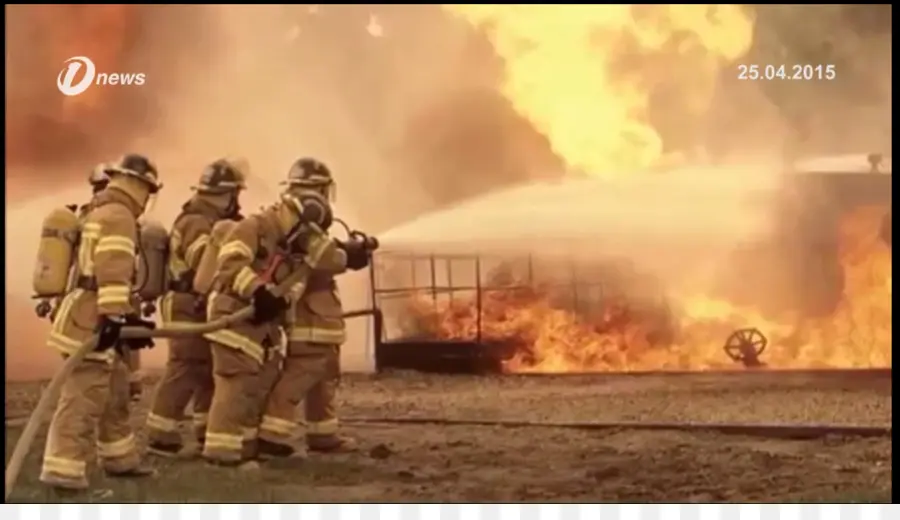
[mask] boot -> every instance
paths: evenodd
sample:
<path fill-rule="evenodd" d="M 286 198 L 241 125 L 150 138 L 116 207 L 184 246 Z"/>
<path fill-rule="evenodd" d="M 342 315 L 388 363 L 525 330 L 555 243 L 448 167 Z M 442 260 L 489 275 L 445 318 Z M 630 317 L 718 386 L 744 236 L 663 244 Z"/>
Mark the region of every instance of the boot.
<path fill-rule="evenodd" d="M 324 453 L 346 453 L 353 452 L 358 450 L 358 444 L 356 440 L 351 437 L 335 434 L 322 435 L 314 434 L 308 434 L 306 437 L 307 446 L 310 451 Z"/>
<path fill-rule="evenodd" d="M 246 454 L 239 459 L 231 460 L 218 459 L 207 457 L 203 457 L 206 463 L 212 466 L 226 468 L 251 469 L 254 467 L 258 467 L 258 458 L 255 454 L 251 455 L 246 455 Z"/>
<path fill-rule="evenodd" d="M 113 471 L 106 468 L 105 472 L 108 477 L 115 478 L 142 478 L 156 476 L 156 470 L 148 464 L 142 462 L 135 467 L 121 471 Z"/>
<path fill-rule="evenodd" d="M 89 487 L 89 483 L 86 477 L 78 478 L 64 477 L 54 473 L 49 473 L 40 475 L 40 480 L 42 483 L 62 492 L 74 492 L 87 490 Z"/>
<path fill-rule="evenodd" d="M 258 439 L 257 444 L 257 452 L 261 458 L 289 458 L 294 456 L 297 450 L 292 446 L 284 444 L 272 442 L 264 439 Z"/>
<path fill-rule="evenodd" d="M 232 468 L 241 466 L 249 461 L 244 459 L 230 460 L 216 459 L 212 458 L 204 457 L 205 462 L 211 466 L 227 468 Z"/>
<path fill-rule="evenodd" d="M 166 443 L 155 441 L 148 443 L 147 449 L 148 452 L 161 457 L 168 458 L 174 458 L 179 456 L 182 451 L 183 447 L 180 443 Z"/>
<path fill-rule="evenodd" d="M 205 446 L 205 436 L 198 436 L 196 439 L 196 445 L 191 449 L 186 450 L 190 456 L 197 456 L 203 453 Z"/>

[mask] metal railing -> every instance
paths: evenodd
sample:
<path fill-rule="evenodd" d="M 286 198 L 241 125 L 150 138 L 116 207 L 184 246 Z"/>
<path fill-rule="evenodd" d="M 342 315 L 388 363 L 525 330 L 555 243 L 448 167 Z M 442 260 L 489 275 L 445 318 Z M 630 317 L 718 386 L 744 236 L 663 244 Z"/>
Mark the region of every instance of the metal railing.
<path fill-rule="evenodd" d="M 520 266 L 518 276 L 509 273 L 509 283 L 498 283 L 485 280 L 485 276 L 502 276 L 485 270 L 485 257 L 473 254 L 463 255 L 422 255 L 386 253 L 377 256 L 370 271 L 372 306 L 390 317 L 390 312 L 384 308 L 389 302 L 419 297 L 430 298 L 436 317 L 439 309 L 439 297 L 446 296 L 448 303 L 452 305 L 459 293 L 472 293 L 476 324 L 474 341 L 481 343 L 484 339 L 484 295 L 493 292 L 507 292 L 529 290 L 551 291 L 557 295 L 569 293 L 570 310 L 577 313 L 588 303 L 600 305 L 606 296 L 614 294 L 608 281 L 594 279 L 581 271 L 578 264 L 572 261 L 565 262 L 566 274 L 562 280 L 538 281 L 536 274 L 536 262 L 532 255 L 509 258 L 487 257 L 497 262 L 496 268 L 504 272 Z M 405 270 L 408 282 L 391 285 L 385 281 L 387 268 L 398 268 L 392 275 Z M 465 281 L 455 274 L 454 266 L 461 262 L 468 262 L 471 270 Z M 384 326 L 375 340 L 383 342 L 404 341 L 403 337 L 391 338 Z M 425 281 L 416 264 L 426 266 Z M 450 342 L 455 341 L 433 337 L 432 341 Z M 658 292 L 659 301 L 666 301 L 663 292 Z M 442 281 L 437 279 L 442 266 Z"/>

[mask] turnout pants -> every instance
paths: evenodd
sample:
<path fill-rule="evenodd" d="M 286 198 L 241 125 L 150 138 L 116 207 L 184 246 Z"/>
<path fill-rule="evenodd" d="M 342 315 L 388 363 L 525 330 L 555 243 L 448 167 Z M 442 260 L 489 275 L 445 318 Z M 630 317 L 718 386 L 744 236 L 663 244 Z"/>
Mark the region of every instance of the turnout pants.
<path fill-rule="evenodd" d="M 257 379 L 256 390 L 252 395 L 253 399 L 251 414 L 252 422 L 253 427 L 247 428 L 244 432 L 244 455 L 250 458 L 256 457 L 258 450 L 258 442 L 259 429 L 267 397 L 271 392 L 275 384 L 279 377 L 284 358 L 281 354 L 276 352 L 262 366 L 259 378 Z"/>
<path fill-rule="evenodd" d="M 142 367 L 140 350 L 128 350 L 124 359 L 129 371 L 129 392 L 131 397 L 139 397 L 142 391 L 143 374 L 141 370 Z"/>
<path fill-rule="evenodd" d="M 214 387 L 212 359 L 210 343 L 201 337 L 169 339 L 169 352 L 165 372 L 156 392 L 150 412 L 147 419 L 149 442 L 177 448 L 183 444 L 178 428 L 188 404 L 193 398 L 193 420 L 194 434 L 199 442 L 203 444 Z"/>
<path fill-rule="evenodd" d="M 227 464 L 236 464 L 253 455 L 245 442 L 245 437 L 249 441 L 255 440 L 256 419 L 256 414 L 262 366 L 257 361 L 238 349 L 213 342 L 211 348 L 215 389 L 209 412 L 209 417 L 205 437 L 203 456 L 210 461 Z"/>
<path fill-rule="evenodd" d="M 323 437 L 333 438 L 338 432 L 338 422 L 335 415 L 334 403 L 335 391 L 340 370 L 338 345 L 306 342 L 289 342 L 282 369 L 266 401 L 259 430 L 259 437 L 269 442 L 287 445 L 296 437 L 297 429 L 296 417 L 298 404 L 305 399 L 305 412 L 307 423 L 307 442 L 314 442 Z"/>
<path fill-rule="evenodd" d="M 77 488 L 87 487 L 86 465 L 95 455 L 99 455 L 101 464 L 106 470 L 117 473 L 126 472 L 141 464 L 135 437 L 129 423 L 129 372 L 125 363 L 117 356 L 112 363 L 94 360 L 86 360 L 80 363 L 63 385 L 60 398 L 49 428 L 40 478 L 45 483 Z"/>
<path fill-rule="evenodd" d="M 333 352 L 329 352 L 326 362 L 325 377 L 317 382 L 306 394 L 304 411 L 306 423 L 306 436 L 307 444 L 312 448 L 332 445 L 332 438 L 337 435 L 339 428 L 339 423 L 336 412 L 336 396 L 340 375 L 340 358 L 338 346 L 334 345 Z"/>

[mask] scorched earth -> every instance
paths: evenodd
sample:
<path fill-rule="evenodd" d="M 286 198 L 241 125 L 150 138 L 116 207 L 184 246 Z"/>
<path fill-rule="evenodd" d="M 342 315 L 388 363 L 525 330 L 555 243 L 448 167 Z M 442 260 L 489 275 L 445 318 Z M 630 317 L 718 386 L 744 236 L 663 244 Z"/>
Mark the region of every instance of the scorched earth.
<path fill-rule="evenodd" d="M 37 442 L 11 500 L 17 502 L 272 502 L 394 502 L 398 501 L 497 502 L 678 502 L 889 501 L 891 490 L 891 437 L 860 438 L 831 435 L 805 441 L 719 434 L 711 431 L 640 431 L 624 428 L 598 430 L 541 426 L 461 425 L 453 421 L 555 423 L 633 421 L 772 423 L 829 423 L 888 427 L 891 422 L 891 377 L 809 376 L 755 373 L 648 376 L 546 376 L 446 377 L 401 373 L 376 376 L 345 376 L 341 397 L 346 431 L 360 438 L 363 449 L 358 454 L 310 457 L 307 461 L 268 462 L 256 470 L 228 470 L 210 467 L 196 459 L 156 461 L 161 475 L 150 481 L 112 481 L 93 471 L 95 489 L 86 496 L 60 497 L 37 484 L 42 438 Z M 38 398 L 39 384 L 7 384 L 7 459 L 21 430 L 22 421 Z M 142 402 L 134 423 L 141 425 L 147 404 Z M 422 424 L 391 424 L 395 420 L 422 420 Z"/>

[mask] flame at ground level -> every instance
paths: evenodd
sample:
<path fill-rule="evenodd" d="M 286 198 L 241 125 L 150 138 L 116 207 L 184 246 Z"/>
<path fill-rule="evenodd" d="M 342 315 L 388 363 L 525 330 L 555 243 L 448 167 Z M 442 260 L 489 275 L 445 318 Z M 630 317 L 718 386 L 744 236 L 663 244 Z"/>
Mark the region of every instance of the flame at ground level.
<path fill-rule="evenodd" d="M 574 310 L 561 303 L 560 288 L 540 285 L 524 286 L 517 282 L 509 290 L 487 291 L 480 295 L 482 341 L 513 345 L 516 354 L 504 364 L 508 372 L 580 372 L 725 369 L 738 366 L 722 352 L 726 338 L 737 328 L 756 327 L 768 337 L 770 345 L 762 358 L 770 368 L 851 368 L 890 367 L 892 338 L 891 279 L 891 250 L 879 236 L 886 208 L 867 207 L 856 210 L 842 219 L 838 231 L 840 260 L 844 279 L 844 290 L 833 312 L 826 317 L 801 319 L 796 317 L 767 318 L 757 311 L 704 295 L 668 296 L 666 305 L 635 305 L 627 298 L 604 298 L 600 304 Z M 439 302 L 411 299 L 405 307 L 409 317 L 405 333 L 441 340 L 472 340 L 479 326 L 478 307 L 474 298 Z"/>

